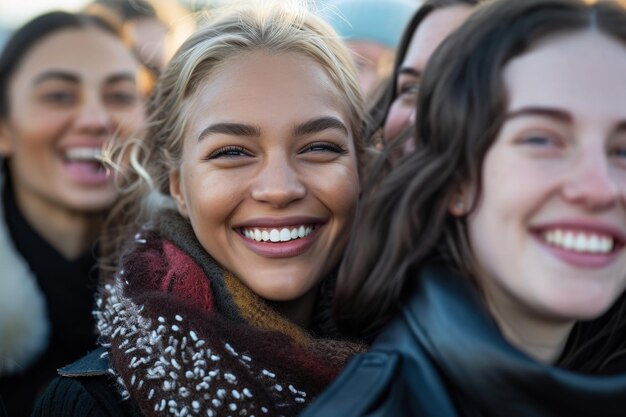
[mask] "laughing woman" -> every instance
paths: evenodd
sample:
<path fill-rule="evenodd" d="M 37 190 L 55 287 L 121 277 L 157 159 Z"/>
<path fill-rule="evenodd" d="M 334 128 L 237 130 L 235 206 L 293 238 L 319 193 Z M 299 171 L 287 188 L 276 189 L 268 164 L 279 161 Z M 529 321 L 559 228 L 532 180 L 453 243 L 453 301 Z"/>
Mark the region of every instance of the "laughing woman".
<path fill-rule="evenodd" d="M 498 0 L 477 11 L 433 56 L 425 71 L 418 102 L 416 152 L 402 162 L 366 195 L 363 210 L 337 284 L 336 305 L 342 327 L 359 334 L 379 333 L 370 351 L 354 361 L 304 417 L 409 416 L 619 417 L 626 410 L 626 89 L 626 9 L 618 1 L 548 0 Z"/>
<path fill-rule="evenodd" d="M 347 242 L 359 192 L 360 121 L 363 115 L 361 97 L 348 53 L 325 22 L 293 5 L 277 5 L 245 6 L 227 10 L 183 45 L 163 73 L 150 106 L 151 122 L 144 142 L 134 144 L 128 152 L 130 192 L 115 211 L 127 219 L 119 250 L 121 258 L 114 281 L 104 289 L 97 318 L 103 349 L 60 371 L 65 377 L 53 383 L 39 403 L 36 415 L 82 415 L 94 409 L 114 415 L 294 416 L 333 379 L 359 345 L 335 339 L 325 315 L 328 288 Z"/>
<path fill-rule="evenodd" d="M 80 357 L 96 346 L 95 325 L 92 314 L 97 276 L 94 246 L 106 213 L 118 195 L 113 182 L 97 159 L 105 143 L 115 135 L 128 136 L 138 129 L 144 118 L 144 109 L 136 81 L 140 65 L 112 28 L 92 17 L 53 11 L 35 18 L 16 31 L 7 43 L 0 59 L 0 415 L 24 416 L 29 414 L 37 392 L 45 387 L 56 374 L 57 368 Z"/>

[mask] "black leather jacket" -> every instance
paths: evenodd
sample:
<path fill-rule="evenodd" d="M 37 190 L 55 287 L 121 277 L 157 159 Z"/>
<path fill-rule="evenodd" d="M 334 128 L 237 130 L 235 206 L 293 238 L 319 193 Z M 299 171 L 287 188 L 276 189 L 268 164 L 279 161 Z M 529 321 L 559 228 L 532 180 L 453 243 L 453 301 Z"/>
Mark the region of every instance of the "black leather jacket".
<path fill-rule="evenodd" d="M 423 268 L 410 299 L 399 316 L 385 328 L 367 353 L 354 358 L 337 380 L 303 413 L 302 417 L 410 416 L 429 417 L 487 417 L 498 416 L 517 417 L 626 416 L 626 373 L 609 376 L 591 376 L 568 371 L 541 363 L 520 352 L 504 340 L 472 285 L 466 279 L 440 267 Z"/>

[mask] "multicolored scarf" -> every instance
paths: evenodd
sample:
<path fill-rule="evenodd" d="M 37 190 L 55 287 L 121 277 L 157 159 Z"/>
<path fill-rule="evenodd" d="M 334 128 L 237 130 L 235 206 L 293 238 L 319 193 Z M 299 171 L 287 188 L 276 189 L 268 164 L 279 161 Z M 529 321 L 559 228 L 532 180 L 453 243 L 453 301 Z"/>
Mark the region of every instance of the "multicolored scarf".
<path fill-rule="evenodd" d="M 218 416 L 293 416 L 298 414 L 340 371 L 351 356 L 363 350 L 363 346 L 355 343 L 315 337 L 279 314 L 231 274 L 225 271 L 210 258 L 196 240 L 188 223 L 177 214 L 169 213 L 163 217 L 156 229 L 146 230 L 136 236 L 135 246 L 124 258 L 114 284 L 107 285 L 100 300 L 97 315 L 102 344 L 108 348 L 113 373 L 120 384 L 123 396 L 132 398 L 146 416 L 186 415 Z"/>

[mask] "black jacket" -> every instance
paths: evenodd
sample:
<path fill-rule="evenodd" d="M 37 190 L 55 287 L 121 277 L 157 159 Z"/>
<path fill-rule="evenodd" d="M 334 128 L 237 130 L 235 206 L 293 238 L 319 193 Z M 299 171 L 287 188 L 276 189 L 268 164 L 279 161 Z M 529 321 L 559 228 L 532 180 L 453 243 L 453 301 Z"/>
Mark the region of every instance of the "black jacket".
<path fill-rule="evenodd" d="M 591 376 L 568 371 L 536 361 L 516 349 L 504 340 L 472 285 L 464 278 L 437 266 L 424 269 L 416 280 L 416 287 L 401 314 L 384 329 L 368 353 L 355 357 L 340 376 L 301 416 L 306 417 L 406 416 L 431 417 L 493 417 L 497 416 L 526 417 L 599 417 L 626 416 L 626 373 L 609 376 Z"/>
<path fill-rule="evenodd" d="M 32 416 L 45 417 L 75 416 L 106 417 L 137 417 L 142 416 L 133 400 L 122 400 L 116 382 L 109 372 L 110 365 L 108 359 L 102 355 L 106 350 L 101 347 L 77 361 L 60 369 L 59 373 L 62 377 L 57 377 L 48 387 L 35 406 Z"/>

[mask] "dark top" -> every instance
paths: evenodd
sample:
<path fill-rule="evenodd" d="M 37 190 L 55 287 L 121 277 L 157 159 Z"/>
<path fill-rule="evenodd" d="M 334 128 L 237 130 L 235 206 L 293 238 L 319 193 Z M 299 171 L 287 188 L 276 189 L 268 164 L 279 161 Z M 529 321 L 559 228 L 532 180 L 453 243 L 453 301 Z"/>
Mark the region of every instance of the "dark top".
<path fill-rule="evenodd" d="M 468 279 L 443 268 L 430 266 L 421 270 L 414 280 L 415 286 L 401 313 L 385 327 L 368 352 L 354 358 L 342 374 L 300 417 L 410 417 L 560 417 L 565 416 L 588 417 L 620 417 L 626 414 L 626 370 L 613 367 L 613 375 L 590 375 L 575 372 L 538 362 L 515 348 L 503 338 L 478 293 Z"/>
<path fill-rule="evenodd" d="M 37 395 L 55 376 L 58 368 L 81 357 L 86 352 L 95 347 L 95 326 L 92 314 L 97 273 L 96 268 L 96 259 L 91 249 L 75 260 L 68 260 L 59 253 L 30 226 L 18 208 L 11 185 L 11 181 L 8 177 L 1 201 L 5 209 L 5 218 L 0 220 L 6 223 L 11 237 L 17 250 L 29 265 L 46 300 L 51 331 L 50 335 L 49 346 L 42 356 L 23 373 L 8 376 L 0 378 L 0 416 L 4 405 L 9 417 L 20 417 L 29 415 Z"/>
<path fill-rule="evenodd" d="M 99 348 L 77 361 L 60 369 L 58 373 L 65 377 L 55 379 L 47 388 L 46 393 L 36 405 L 33 415 L 40 417 L 79 416 L 102 417 L 139 417 L 141 414 L 132 400 L 123 401 L 115 382 L 108 372 L 109 364 L 108 360 L 101 358 L 106 349 Z"/>

